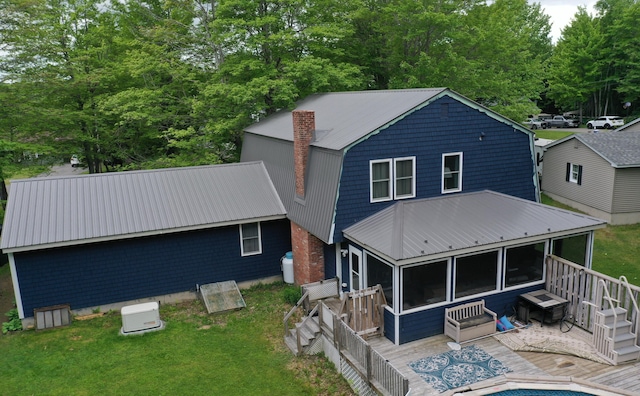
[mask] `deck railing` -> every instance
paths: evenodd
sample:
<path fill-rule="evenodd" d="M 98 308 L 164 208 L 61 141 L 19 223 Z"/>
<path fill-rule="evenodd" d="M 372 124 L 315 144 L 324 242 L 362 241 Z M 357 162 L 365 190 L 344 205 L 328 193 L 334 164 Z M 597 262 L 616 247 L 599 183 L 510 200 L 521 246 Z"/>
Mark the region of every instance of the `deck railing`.
<path fill-rule="evenodd" d="M 634 334 L 637 330 L 639 317 L 638 302 L 640 298 L 640 287 L 628 283 L 624 277 L 617 279 L 587 268 L 553 255 L 549 255 L 546 259 L 546 289 L 551 292 L 569 301 L 567 308 L 568 312 L 573 314 L 576 320 L 576 325 L 588 331 L 593 332 L 595 317 L 595 312 L 598 307 L 607 307 L 611 304 L 607 296 L 617 296 L 618 306 L 627 309 L 626 318 L 633 323 Z"/>
<path fill-rule="evenodd" d="M 346 356 L 351 362 L 353 367 L 357 370 L 368 384 L 374 384 L 377 389 L 381 387 L 393 396 L 405 396 L 409 390 L 409 381 L 386 359 L 376 351 L 361 337 L 344 322 L 334 315 L 334 341 L 336 346 L 342 355 Z"/>

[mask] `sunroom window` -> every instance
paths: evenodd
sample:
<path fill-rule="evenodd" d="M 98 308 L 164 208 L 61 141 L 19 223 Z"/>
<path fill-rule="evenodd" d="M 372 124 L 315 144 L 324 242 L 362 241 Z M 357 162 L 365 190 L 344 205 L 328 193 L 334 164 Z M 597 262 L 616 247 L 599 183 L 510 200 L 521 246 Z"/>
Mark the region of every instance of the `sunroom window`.
<path fill-rule="evenodd" d="M 393 270 L 391 266 L 371 255 L 367 254 L 366 258 L 367 262 L 367 286 L 370 287 L 380 284 L 384 292 L 387 304 L 391 309 L 393 306 Z"/>
<path fill-rule="evenodd" d="M 505 287 L 508 287 L 542 280 L 543 276 L 545 243 L 540 241 L 540 243 L 510 248 L 506 250 L 505 259 L 506 257 L 505 274 Z"/>
<path fill-rule="evenodd" d="M 585 265 L 587 261 L 587 251 L 589 234 L 578 235 L 560 239 L 556 239 L 553 241 L 552 254 L 577 264 Z"/>
<path fill-rule="evenodd" d="M 467 296 L 495 290 L 497 289 L 497 275 L 498 251 L 493 251 L 475 255 L 461 257 L 455 258 L 455 298 L 459 298 Z"/>
<path fill-rule="evenodd" d="M 446 301 L 447 269 L 448 260 L 442 260 L 437 262 L 402 268 L 402 291 L 403 309 L 405 310 L 436 303 Z"/>

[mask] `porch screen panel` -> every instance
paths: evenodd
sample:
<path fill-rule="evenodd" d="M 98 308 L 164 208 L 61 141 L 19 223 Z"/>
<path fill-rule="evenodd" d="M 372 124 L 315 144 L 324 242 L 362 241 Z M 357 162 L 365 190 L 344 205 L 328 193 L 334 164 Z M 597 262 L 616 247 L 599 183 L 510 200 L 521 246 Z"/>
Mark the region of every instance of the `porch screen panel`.
<path fill-rule="evenodd" d="M 374 285 L 380 284 L 383 290 L 388 306 L 392 308 L 393 306 L 393 272 L 392 267 L 373 256 L 367 254 L 367 287 L 376 286 Z"/>
<path fill-rule="evenodd" d="M 481 254 L 456 258 L 455 275 L 455 297 L 459 298 L 484 292 L 495 290 L 497 289 L 497 274 L 498 252 L 494 251 Z"/>
<path fill-rule="evenodd" d="M 588 241 L 588 234 L 583 234 L 554 240 L 553 243 L 552 253 L 564 259 L 583 266 L 586 264 Z"/>
<path fill-rule="evenodd" d="M 508 287 L 531 282 L 538 281 L 543 279 L 543 272 L 545 244 L 543 241 L 535 244 L 511 248 L 507 249 L 506 256 L 505 287 Z"/>
<path fill-rule="evenodd" d="M 402 268 L 402 292 L 403 310 L 405 310 L 436 303 L 441 302 L 446 300 L 447 271 L 447 260 L 417 266 Z"/>

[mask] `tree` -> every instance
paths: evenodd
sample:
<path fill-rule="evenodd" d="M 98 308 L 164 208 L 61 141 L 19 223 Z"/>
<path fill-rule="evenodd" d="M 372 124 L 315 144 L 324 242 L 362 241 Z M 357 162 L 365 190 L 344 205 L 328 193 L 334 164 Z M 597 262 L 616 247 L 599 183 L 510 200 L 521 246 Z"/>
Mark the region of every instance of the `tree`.
<path fill-rule="evenodd" d="M 569 25 L 562 30 L 562 35 L 559 39 L 552 57 L 548 80 L 549 87 L 548 96 L 553 99 L 561 109 L 572 110 L 588 101 L 590 97 L 605 87 L 602 76 L 602 70 L 607 67 L 600 54 L 604 40 L 599 30 L 598 22 L 589 15 L 584 7 L 578 7 L 578 11 Z M 592 97 L 597 100 L 597 95 Z"/>
<path fill-rule="evenodd" d="M 536 102 L 544 88 L 543 83 L 544 68 L 551 51 L 549 18 L 541 12 L 540 5 L 530 5 L 524 0 L 498 0 L 489 5 L 473 2 L 442 3 L 438 2 L 423 2 L 417 10 L 401 1 L 396 15 L 400 15 L 396 24 L 404 32 L 394 38 L 394 46 L 404 51 L 397 59 L 403 59 L 391 81 L 392 87 L 447 86 L 513 119 L 519 119 L 537 111 Z"/>
<path fill-rule="evenodd" d="M 232 0 L 220 4 L 210 30 L 216 33 L 212 36 L 221 46 L 225 55 L 224 61 L 201 89 L 202 94 L 195 106 L 197 116 L 205 121 L 204 127 L 214 146 L 228 154 L 226 161 L 237 160 L 239 152 L 243 128 L 252 123 L 283 108 L 290 108 L 296 100 L 315 92 L 358 89 L 364 87 L 365 80 L 357 66 L 340 60 L 344 57 L 342 42 L 350 36 L 349 13 L 351 9 L 349 1 L 337 2 L 325 0 L 307 2 L 299 0 L 279 1 L 251 0 Z"/>

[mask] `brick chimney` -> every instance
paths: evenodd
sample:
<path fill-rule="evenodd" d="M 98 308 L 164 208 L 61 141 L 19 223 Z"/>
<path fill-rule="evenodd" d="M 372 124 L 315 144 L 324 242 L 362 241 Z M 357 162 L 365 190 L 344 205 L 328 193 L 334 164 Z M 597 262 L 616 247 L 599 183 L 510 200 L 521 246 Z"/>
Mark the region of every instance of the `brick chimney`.
<path fill-rule="evenodd" d="M 305 194 L 305 180 L 307 165 L 309 154 L 309 145 L 313 138 L 313 134 L 315 130 L 315 115 L 313 111 L 307 110 L 296 110 L 292 111 L 293 121 L 294 161 L 295 171 L 295 192 L 298 197 L 304 198 Z"/>
<path fill-rule="evenodd" d="M 294 267 L 294 282 L 299 285 L 324 280 L 324 259 L 323 250 L 324 244 L 321 240 L 301 226 L 291 221 L 291 229 L 292 247 Z M 292 111 L 293 121 L 295 192 L 296 196 L 305 200 L 305 181 L 309 156 L 310 144 L 313 139 L 315 128 L 315 115 L 313 111 L 305 110 L 296 110 Z"/>

